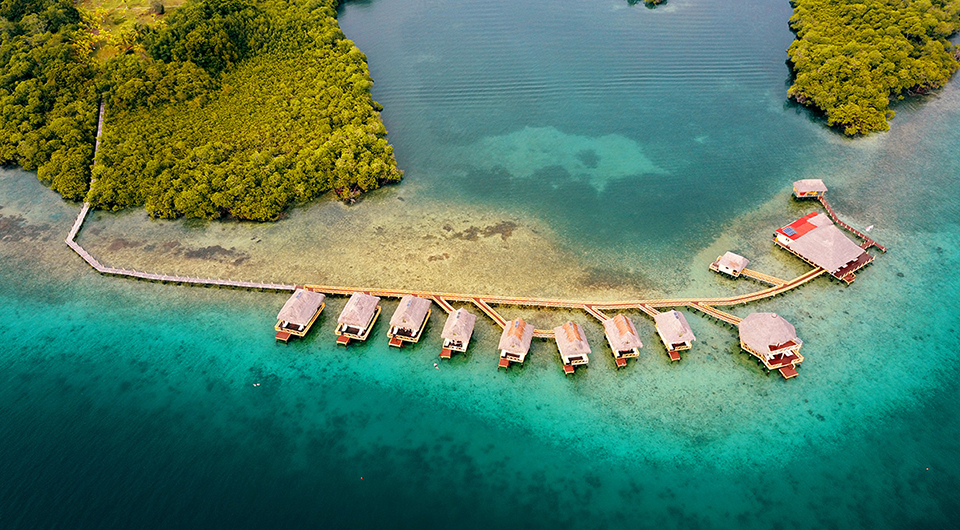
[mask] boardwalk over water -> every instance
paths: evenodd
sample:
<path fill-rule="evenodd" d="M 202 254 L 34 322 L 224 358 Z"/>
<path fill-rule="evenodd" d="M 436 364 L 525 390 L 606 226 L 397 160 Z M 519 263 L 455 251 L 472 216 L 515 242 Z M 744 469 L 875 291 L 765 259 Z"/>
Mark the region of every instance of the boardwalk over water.
<path fill-rule="evenodd" d="M 323 285 L 304 285 L 306 289 L 332 295 L 349 295 L 355 292 L 362 292 L 381 297 L 399 298 L 405 295 L 412 295 L 433 300 L 448 313 L 455 311 L 450 301 L 473 304 L 502 328 L 510 322 L 492 306 L 507 306 L 581 310 L 601 321 L 608 319 L 604 311 L 639 309 L 650 317 L 658 315 L 658 309 L 689 307 L 718 320 L 736 326 L 742 319 L 716 308 L 741 305 L 776 296 L 801 286 L 825 273 L 824 269 L 818 267 L 791 280 L 784 280 L 745 268 L 742 274 L 753 279 L 770 284 L 769 288 L 746 294 L 727 297 L 707 298 L 702 297 L 612 301 L 571 300 L 484 295 L 414 290 L 401 290 Z M 65 241 L 68 246 L 93 268 L 103 274 L 154 281 L 194 285 L 282 291 L 294 291 L 298 286 L 291 284 L 215 279 L 153 273 L 105 266 L 77 243 L 76 238 L 90 210 L 90 204 L 85 201 Z M 835 222 L 864 240 L 864 249 L 875 245 L 885 253 L 886 249 L 867 236 L 839 220 L 825 198 L 821 195 L 819 199 Z M 104 104 L 100 104 L 96 146 L 98 149 L 104 117 Z M 554 331 L 537 329 L 534 336 L 545 338 L 554 338 Z"/>
<path fill-rule="evenodd" d="M 657 309 L 668 308 L 690 307 L 711 317 L 735 325 L 739 323 L 740 318 L 720 310 L 716 307 L 741 305 L 782 294 L 814 279 L 826 272 L 821 268 L 816 268 L 792 280 L 787 281 L 752 271 L 745 275 L 773 284 L 772 287 L 751 293 L 727 297 L 705 298 L 698 297 L 609 301 L 574 300 L 486 295 L 403 289 L 385 289 L 356 286 L 304 285 L 306 289 L 331 295 L 349 295 L 357 291 L 388 298 L 399 298 L 407 294 L 433 300 L 448 313 L 454 311 L 451 301 L 473 304 L 502 328 L 509 322 L 494 306 L 506 306 L 581 310 L 601 321 L 608 318 L 604 311 L 639 309 L 652 317 L 658 313 Z M 89 210 L 89 204 L 85 203 L 64 242 L 93 268 L 103 274 L 154 281 L 203 286 L 211 286 L 280 291 L 294 291 L 297 286 L 292 284 L 244 281 L 162 274 L 105 266 L 78 244 L 75 240 Z M 553 330 L 536 329 L 535 336 L 543 338 L 553 338 Z"/>
<path fill-rule="evenodd" d="M 744 275 L 772 284 L 769 288 L 746 294 L 726 297 L 704 298 L 699 297 L 625 300 L 621 301 L 599 301 L 483 295 L 419 290 L 374 288 L 358 286 L 304 285 L 306 289 L 326 294 L 348 296 L 356 291 L 387 298 L 399 298 L 407 294 L 433 300 L 448 313 L 456 310 L 450 301 L 473 304 L 502 328 L 509 322 L 494 306 L 503 306 L 581 310 L 601 321 L 609 318 L 603 311 L 612 311 L 638 309 L 652 317 L 658 313 L 658 309 L 688 307 L 701 312 L 708 316 L 735 326 L 742 319 L 716 308 L 741 305 L 776 296 L 796 288 L 824 274 L 825 269 L 817 268 L 789 281 L 753 271 L 744 271 Z M 78 244 L 75 240 L 89 210 L 89 204 L 85 203 L 68 235 L 65 243 L 94 269 L 103 274 L 154 281 L 203 286 L 211 286 L 280 291 L 294 291 L 298 285 L 290 284 L 206 278 L 155 273 L 105 266 Z M 536 329 L 535 336 L 543 338 L 553 338 L 553 330 Z"/>
<path fill-rule="evenodd" d="M 862 232 L 855 229 L 846 223 L 840 220 L 829 203 L 824 194 L 821 194 L 818 198 L 819 202 L 823 205 L 828 215 L 834 223 L 842 227 L 863 240 L 861 247 L 865 250 L 875 245 L 880 250 L 885 253 L 887 249 Z"/>

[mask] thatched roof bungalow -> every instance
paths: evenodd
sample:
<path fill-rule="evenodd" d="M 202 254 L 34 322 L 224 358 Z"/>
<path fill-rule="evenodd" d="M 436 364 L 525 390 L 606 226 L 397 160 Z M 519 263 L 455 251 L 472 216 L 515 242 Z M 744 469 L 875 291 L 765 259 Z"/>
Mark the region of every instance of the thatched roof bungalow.
<path fill-rule="evenodd" d="M 713 271 L 726 274 L 736 279 L 749 263 L 748 259 L 732 252 L 727 251 L 714 262 L 709 268 Z"/>
<path fill-rule="evenodd" d="M 401 347 L 403 342 L 418 342 L 431 311 L 431 300 L 408 294 L 402 297 L 400 302 L 390 321 L 390 328 L 387 334 L 390 339 L 390 346 Z"/>
<path fill-rule="evenodd" d="M 350 339 L 366 340 L 381 311 L 379 304 L 381 298 L 356 291 L 351 296 L 340 315 L 338 319 L 338 327 L 336 331 L 338 336 L 338 344 L 348 344 Z"/>
<path fill-rule="evenodd" d="M 797 336 L 795 327 L 778 314 L 774 313 L 751 313 L 738 324 L 741 347 L 762 362 L 768 370 L 779 369 L 784 376 L 788 378 L 796 375 L 795 366 L 804 360 L 799 353 L 803 343 Z"/>
<path fill-rule="evenodd" d="M 324 294 L 297 288 L 278 313 L 275 327 L 277 339 L 286 342 L 291 335 L 301 337 L 305 336 L 324 308 L 325 295 Z"/>
<path fill-rule="evenodd" d="M 632 320 L 621 313 L 616 316 L 603 322 L 605 334 L 612 351 L 618 367 L 626 366 L 626 358 L 634 358 L 639 356 L 639 350 L 643 346 L 636 328 Z"/>
<path fill-rule="evenodd" d="M 793 182 L 793 193 L 796 198 L 816 197 L 821 196 L 828 190 L 821 179 L 804 179 Z"/>
<path fill-rule="evenodd" d="M 589 360 L 588 356 L 591 350 L 582 327 L 577 323 L 571 321 L 554 328 L 555 339 L 557 344 L 560 357 L 562 361 L 565 373 L 573 373 L 575 366 L 588 364 Z"/>
<path fill-rule="evenodd" d="M 657 332 L 668 351 L 670 355 L 671 360 L 679 360 L 680 356 L 678 352 L 689 349 L 696 338 L 683 314 L 675 310 L 657 314 L 654 318 Z"/>
<path fill-rule="evenodd" d="M 461 308 L 449 314 L 441 334 L 443 341 L 443 349 L 440 356 L 448 359 L 453 351 L 465 352 L 473 333 L 477 316 Z"/>
<path fill-rule="evenodd" d="M 500 367 L 507 367 L 512 362 L 523 363 L 529 350 L 534 332 L 534 326 L 525 322 L 522 318 L 518 318 L 510 322 L 505 326 L 498 346 L 501 351 L 500 358 Z"/>

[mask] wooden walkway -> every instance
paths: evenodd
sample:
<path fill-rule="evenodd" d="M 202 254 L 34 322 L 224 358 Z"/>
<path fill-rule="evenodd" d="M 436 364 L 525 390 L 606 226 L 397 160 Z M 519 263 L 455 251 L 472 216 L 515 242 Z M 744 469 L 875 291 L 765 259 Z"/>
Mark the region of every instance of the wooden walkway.
<path fill-rule="evenodd" d="M 153 273 L 120 268 L 108 267 L 101 263 L 75 241 L 90 209 L 90 203 L 85 201 L 66 239 L 65 243 L 93 268 L 102 274 L 134 278 L 152 281 L 186 284 L 192 285 L 230 287 L 248 289 L 291 291 L 295 290 L 297 286 L 290 284 L 270 283 L 194 277 Z M 104 119 L 105 105 L 101 100 L 99 109 L 98 124 L 94 157 L 99 147 Z"/>
<path fill-rule="evenodd" d="M 824 269 L 816 268 L 794 279 L 760 291 L 736 296 L 713 298 L 684 298 L 614 301 L 565 300 L 559 299 L 495 296 L 479 296 L 470 294 L 414 290 L 399 290 L 321 285 L 304 285 L 306 289 L 327 294 L 346 295 L 359 291 L 386 298 L 399 298 L 407 294 L 435 300 L 443 300 L 441 307 L 448 311 L 453 311 L 449 301 L 472 303 L 502 328 L 510 321 L 491 306 L 493 305 L 581 310 L 601 320 L 608 318 L 602 311 L 630 310 L 638 309 L 652 317 L 658 313 L 657 308 L 667 308 L 690 307 L 719 320 L 735 325 L 739 323 L 740 318 L 718 309 L 720 307 L 741 305 L 776 296 L 801 286 L 825 273 Z M 553 330 L 536 330 L 535 337 L 553 337 Z"/>
<path fill-rule="evenodd" d="M 757 272 L 745 270 L 745 275 L 772 284 L 768 289 L 737 296 L 713 298 L 685 298 L 611 301 L 565 300 L 559 299 L 495 296 L 415 290 L 402 290 L 322 285 L 305 285 L 308 290 L 335 295 L 349 295 L 355 292 L 363 292 L 382 297 L 399 298 L 408 294 L 433 300 L 448 313 L 455 310 L 449 301 L 467 302 L 474 305 L 501 327 L 505 327 L 509 321 L 490 305 L 581 310 L 602 321 L 608 318 L 604 311 L 639 309 L 651 317 L 658 315 L 658 308 L 690 307 L 718 320 L 734 325 L 740 322 L 740 318 L 718 309 L 717 306 L 736 306 L 779 295 L 798 287 L 822 275 L 825 271 L 821 268 L 816 268 L 792 280 L 787 281 Z M 266 290 L 291 291 L 296 290 L 296 285 L 290 284 L 193 277 L 155 273 L 105 266 L 78 244 L 75 240 L 89 211 L 89 202 L 84 204 L 66 239 L 65 243 L 93 268 L 103 274 L 169 283 L 203 286 L 211 286 Z M 535 336 L 543 338 L 554 338 L 553 330 L 535 329 Z"/>
<path fill-rule="evenodd" d="M 362 292 L 382 297 L 399 298 L 408 294 L 433 300 L 448 313 L 455 311 L 450 301 L 472 303 L 503 329 L 509 321 L 491 305 L 582 310 L 601 321 L 609 318 L 603 311 L 610 311 L 638 309 L 652 318 L 659 313 L 658 308 L 689 307 L 734 326 L 738 325 L 741 318 L 716 308 L 740 305 L 779 295 L 801 286 L 825 273 L 824 269 L 817 268 L 789 281 L 747 269 L 741 273 L 751 278 L 770 284 L 769 288 L 742 295 L 714 298 L 686 298 L 610 301 L 571 300 L 483 295 L 414 290 L 400 290 L 322 285 L 305 285 L 306 289 L 332 295 L 349 295 L 355 292 Z M 231 280 L 162 274 L 105 266 L 77 243 L 76 239 L 90 210 L 89 202 L 85 202 L 64 242 L 93 268 L 102 274 L 179 284 L 284 291 L 293 291 L 298 286 L 290 284 Z M 825 198 L 819 198 L 834 221 L 862 238 L 868 246 L 876 246 L 882 250 L 887 250 L 860 232 L 839 221 Z M 98 148 L 104 119 L 104 106 L 101 102 L 99 112 L 96 148 Z M 544 338 L 554 338 L 554 331 L 537 329 L 533 335 Z"/>
<path fill-rule="evenodd" d="M 585 311 L 596 318 L 602 322 L 606 321 L 609 317 L 599 310 L 592 306 L 588 305 L 584 307 Z"/>
<path fill-rule="evenodd" d="M 824 193 L 818 197 L 819 202 L 823 205 L 829 216 L 833 222 L 859 237 L 864 241 L 860 246 L 865 250 L 875 245 L 880 250 L 885 253 L 887 249 L 865 234 L 847 224 L 840 220 L 826 198 Z"/>
<path fill-rule="evenodd" d="M 699 310 L 707 315 L 737 327 L 742 320 L 742 319 L 734 315 L 724 312 L 704 303 L 696 302 L 689 305 Z"/>
<path fill-rule="evenodd" d="M 775 286 L 781 286 L 788 282 L 779 278 L 756 271 L 745 268 L 741 271 L 740 275 Z"/>

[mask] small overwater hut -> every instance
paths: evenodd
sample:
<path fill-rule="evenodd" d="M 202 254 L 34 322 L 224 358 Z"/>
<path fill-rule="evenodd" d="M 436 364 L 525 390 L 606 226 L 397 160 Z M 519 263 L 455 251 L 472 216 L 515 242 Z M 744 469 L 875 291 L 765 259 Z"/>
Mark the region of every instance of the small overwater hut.
<path fill-rule="evenodd" d="M 374 325 L 381 311 L 379 303 L 381 298 L 364 293 L 354 292 L 351 296 L 340 315 L 338 319 L 338 326 L 336 330 L 338 344 L 347 345 L 351 339 L 365 341 Z"/>
<path fill-rule="evenodd" d="M 406 342 L 415 343 L 419 341 L 426 323 L 431 313 L 431 300 L 408 294 L 402 297 L 400 303 L 390 321 L 390 327 L 387 334 L 390 339 L 389 345 L 400 348 Z"/>
<path fill-rule="evenodd" d="M 522 318 L 518 318 L 506 324 L 504 328 L 499 344 L 500 354 L 499 367 L 508 368 L 510 363 L 523 363 L 529 350 L 534 332 L 534 326 L 525 322 Z"/>
<path fill-rule="evenodd" d="M 553 329 L 559 353 L 563 366 L 563 370 L 565 374 L 570 374 L 574 373 L 575 367 L 581 365 L 587 365 L 589 361 L 588 356 L 591 350 L 582 327 L 577 323 L 570 321 Z"/>
<path fill-rule="evenodd" d="M 324 294 L 297 288 L 281 309 L 277 316 L 277 322 L 275 326 L 277 340 L 287 342 L 291 336 L 304 337 L 308 332 L 324 308 L 325 295 Z"/>
<path fill-rule="evenodd" d="M 822 196 L 827 190 L 826 186 L 821 179 L 804 179 L 793 182 L 793 195 L 797 198 L 814 198 Z"/>
<path fill-rule="evenodd" d="M 613 353 L 616 364 L 618 368 L 625 366 L 628 358 L 635 358 L 639 356 L 639 350 L 643 346 L 633 321 L 628 317 L 622 314 L 617 314 L 616 316 L 603 322 L 606 337 Z"/>
<path fill-rule="evenodd" d="M 797 336 L 795 327 L 778 314 L 772 313 L 751 313 L 738 324 L 741 348 L 755 357 L 769 370 L 779 370 L 782 376 L 788 379 L 799 375 L 795 367 L 804 360 L 800 352 L 803 342 Z"/>
<path fill-rule="evenodd" d="M 443 341 L 443 346 L 440 357 L 449 359 L 453 351 L 466 352 L 468 346 L 473 333 L 477 316 L 461 308 L 449 314 L 441 334 Z"/>
<path fill-rule="evenodd" d="M 746 268 L 749 263 L 748 259 L 732 252 L 727 251 L 714 262 L 710 265 L 710 269 L 716 272 L 725 274 L 737 279 L 742 271 Z"/>
<path fill-rule="evenodd" d="M 672 361 L 679 361 L 681 358 L 679 351 L 689 350 L 696 338 L 683 314 L 675 310 L 670 311 L 657 314 L 654 318 L 657 331 L 668 352 L 669 356 Z"/>
<path fill-rule="evenodd" d="M 854 280 L 856 272 L 871 262 L 873 257 L 849 238 L 823 213 L 813 212 L 790 224 L 775 231 L 774 236 L 775 243 L 816 267 L 821 267 L 834 277 L 849 284 Z"/>

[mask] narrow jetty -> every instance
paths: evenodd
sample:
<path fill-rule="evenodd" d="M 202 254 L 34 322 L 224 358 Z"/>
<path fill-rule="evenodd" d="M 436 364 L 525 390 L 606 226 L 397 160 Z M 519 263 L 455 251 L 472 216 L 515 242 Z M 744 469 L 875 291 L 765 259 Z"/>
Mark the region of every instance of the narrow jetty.
<path fill-rule="evenodd" d="M 746 268 L 741 271 L 740 275 L 765 283 L 775 286 L 781 286 L 787 283 L 785 280 L 763 273 Z"/>
<path fill-rule="evenodd" d="M 831 220 L 835 223 L 863 240 L 861 247 L 865 250 L 873 246 L 885 253 L 887 249 L 862 232 L 852 227 L 838 218 L 834 210 L 828 201 L 825 194 L 821 194 L 817 198 L 824 207 Z"/>
<path fill-rule="evenodd" d="M 752 293 L 723 297 L 701 297 L 600 301 L 499 296 L 403 289 L 324 285 L 304 285 L 303 289 L 326 295 L 341 295 L 368 299 L 371 304 L 362 311 L 347 307 L 338 322 L 338 343 L 346 344 L 352 340 L 365 340 L 380 314 L 379 297 L 395 298 L 416 297 L 437 303 L 448 315 L 456 312 L 450 301 L 473 304 L 504 330 L 500 345 L 500 367 L 506 367 L 512 362 L 523 362 L 533 337 L 557 339 L 557 329 L 537 329 L 520 319 L 509 321 L 495 309 L 492 305 L 582 310 L 605 324 L 609 319 L 603 311 L 640 310 L 659 324 L 668 318 L 681 327 L 679 337 L 663 330 L 661 337 L 673 360 L 679 360 L 679 350 L 688 348 L 695 337 L 676 309 L 688 307 L 733 326 L 740 326 L 743 319 L 717 308 L 742 305 L 777 296 L 797 288 L 827 273 L 826 269 L 813 263 L 814 268 L 791 280 L 785 280 L 746 268 L 746 260 L 734 269 L 722 270 L 719 257 L 712 268 L 736 276 L 743 275 L 771 286 Z M 193 277 L 140 271 L 106 266 L 89 253 L 76 241 L 90 209 L 90 203 L 85 201 L 65 240 L 65 244 L 100 274 L 185 285 L 227 287 L 259 290 L 294 291 L 299 288 L 294 284 Z M 840 220 L 825 197 L 826 188 L 820 180 L 794 182 L 794 194 L 799 198 L 818 198 L 833 222 L 862 239 L 861 248 L 865 250 L 874 245 L 884 253 L 887 249 L 869 237 Z M 444 353 L 448 357 L 450 350 L 464 351 L 473 331 L 471 319 L 469 331 L 445 338 Z M 99 145 L 104 121 L 105 107 L 101 101 L 99 112 L 95 152 Z M 620 367 L 626 362 L 621 354 L 636 349 L 610 344 Z M 768 361 L 767 367 L 783 368 L 784 377 L 795 377 L 795 363 L 778 367 Z M 426 317 L 418 319 L 420 331 L 429 315 L 429 308 Z"/>

